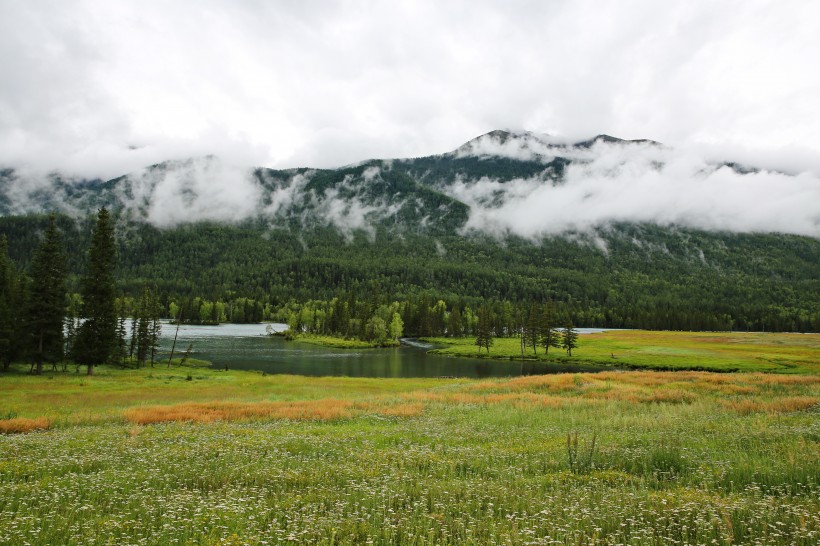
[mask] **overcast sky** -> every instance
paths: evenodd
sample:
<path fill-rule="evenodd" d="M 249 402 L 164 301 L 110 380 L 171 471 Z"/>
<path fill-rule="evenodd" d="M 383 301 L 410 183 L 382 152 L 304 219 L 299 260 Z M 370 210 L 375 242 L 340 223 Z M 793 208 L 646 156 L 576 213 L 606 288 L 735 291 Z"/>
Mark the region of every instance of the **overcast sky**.
<path fill-rule="evenodd" d="M 92 176 L 114 176 L 157 161 L 214 153 L 237 163 L 277 167 L 342 165 L 373 157 L 406 157 L 449 151 L 475 136 L 497 128 L 525 129 L 575 140 L 604 132 L 624 138 L 649 138 L 682 148 L 699 148 L 781 168 L 820 170 L 820 1 L 581 0 L 563 1 L 395 1 L 132 0 L 0 0 L 0 164 Z"/>

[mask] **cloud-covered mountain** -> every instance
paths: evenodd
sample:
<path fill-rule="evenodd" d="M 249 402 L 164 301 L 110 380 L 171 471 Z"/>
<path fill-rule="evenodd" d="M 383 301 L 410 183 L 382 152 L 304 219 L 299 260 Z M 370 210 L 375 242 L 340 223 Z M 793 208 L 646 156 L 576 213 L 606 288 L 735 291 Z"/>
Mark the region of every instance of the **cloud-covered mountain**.
<path fill-rule="evenodd" d="M 256 217 L 275 225 L 333 225 L 345 233 L 361 230 L 368 232 L 380 226 L 398 230 L 440 230 L 487 233 L 495 236 L 514 235 L 532 239 L 569 232 L 593 232 L 614 224 L 634 223 L 747 233 L 778 232 L 820 237 L 820 177 L 808 172 L 792 174 L 742 166 L 735 163 L 709 161 L 693 153 L 671 148 L 650 140 L 623 140 L 605 135 L 578 142 L 564 142 L 546 135 L 525 132 L 491 131 L 447 153 L 420 158 L 370 161 L 338 169 L 306 169 L 276 170 L 233 165 L 214 156 L 161 163 L 108 181 L 68 179 L 57 174 L 44 178 L 29 177 L 12 169 L 0 170 L 0 215 L 12 215 L 49 210 L 84 216 L 103 205 L 123 212 L 128 218 L 163 228 L 196 221 L 236 222 Z"/>

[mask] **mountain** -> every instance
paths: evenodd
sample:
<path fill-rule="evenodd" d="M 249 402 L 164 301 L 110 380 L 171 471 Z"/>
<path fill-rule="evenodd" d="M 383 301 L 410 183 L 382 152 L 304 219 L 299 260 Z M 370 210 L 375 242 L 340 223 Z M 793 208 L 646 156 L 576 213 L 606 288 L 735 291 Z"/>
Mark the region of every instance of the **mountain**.
<path fill-rule="evenodd" d="M 528 132 L 492 131 L 443 154 L 416 158 L 368 161 L 337 169 L 271 169 L 234 166 L 213 156 L 165 162 L 110 180 L 76 180 L 57 175 L 34 181 L 10 168 L 0 172 L 0 232 L 8 235 L 10 254 L 24 268 L 37 242 L 46 211 L 59 211 L 75 274 L 81 270 L 89 216 L 104 205 L 118 218 L 122 289 L 136 294 L 144 282 L 157 283 L 167 298 L 175 294 L 222 298 L 244 295 L 276 306 L 290 299 L 330 298 L 342 291 L 379 292 L 394 298 L 417 296 L 475 303 L 486 298 L 519 302 L 554 300 L 567 307 L 581 324 L 623 327 L 820 330 L 820 195 L 816 177 L 786 175 L 726 162 L 708 162 L 650 140 L 624 140 L 604 135 L 574 143 Z"/>

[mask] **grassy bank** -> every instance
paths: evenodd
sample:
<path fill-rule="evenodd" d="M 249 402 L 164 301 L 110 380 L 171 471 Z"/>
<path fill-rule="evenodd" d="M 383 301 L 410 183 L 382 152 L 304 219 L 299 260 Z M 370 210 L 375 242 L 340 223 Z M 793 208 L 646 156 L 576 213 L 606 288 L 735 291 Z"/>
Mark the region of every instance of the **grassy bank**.
<path fill-rule="evenodd" d="M 706 370 L 724 372 L 737 371 L 787 373 L 820 373 L 820 334 L 669 332 L 631 330 L 627 331 L 612 331 L 580 335 L 578 347 L 570 358 L 563 350 L 551 348 L 548 356 L 540 346 L 536 356 L 530 347 L 524 358 L 560 362 L 581 362 L 632 369 L 671 370 Z M 443 355 L 474 358 L 479 354 L 473 338 L 425 338 L 424 340 L 444 347 L 431 351 Z M 489 354 L 482 352 L 481 357 L 505 359 L 521 359 L 521 351 L 518 338 L 496 338 Z"/>
<path fill-rule="evenodd" d="M 334 348 L 353 349 L 375 348 L 386 347 L 394 347 L 400 345 L 397 343 L 393 343 L 386 345 L 378 345 L 366 341 L 355 339 L 349 339 L 340 337 L 309 334 L 297 334 L 289 339 L 298 342 Z"/>
<path fill-rule="evenodd" d="M 817 544 L 820 532 L 820 379 L 817 375 L 715 374 L 700 372 L 616 372 L 539 376 L 491 380 L 317 378 L 206 370 L 101 370 L 92 378 L 63 374 L 31 378 L 18 370 L 0 378 L 0 423 L 26 419 L 47 424 L 27 434 L 0 434 L 0 544 L 294 544 L 490 544 L 666 544 L 670 543 Z"/>

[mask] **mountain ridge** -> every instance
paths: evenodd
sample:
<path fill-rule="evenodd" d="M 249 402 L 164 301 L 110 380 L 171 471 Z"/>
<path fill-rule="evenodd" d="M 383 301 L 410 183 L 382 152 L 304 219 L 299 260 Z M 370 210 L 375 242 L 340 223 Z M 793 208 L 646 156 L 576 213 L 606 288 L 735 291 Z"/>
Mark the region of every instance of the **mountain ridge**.
<path fill-rule="evenodd" d="M 104 205 L 133 222 L 145 222 L 163 228 L 199 221 L 234 222 L 255 218 L 279 225 L 316 224 L 332 225 L 344 232 L 390 225 L 395 229 L 469 232 L 479 230 L 501 236 L 509 233 L 536 240 L 545 235 L 594 230 L 621 223 L 676 225 L 716 232 L 789 233 L 820 238 L 820 211 L 812 211 L 804 196 L 806 189 L 820 196 L 820 183 L 729 162 L 716 163 L 686 156 L 656 141 L 646 139 L 626 140 L 604 134 L 572 143 L 549 136 L 525 131 L 496 130 L 474 137 L 450 152 L 414 158 L 374 159 L 335 169 L 306 168 L 277 169 L 229 164 L 215 155 L 165 161 L 107 180 L 72 179 L 53 173 L 44 180 L 28 180 L 10 168 L 0 171 L 0 216 L 55 211 L 75 217 L 86 216 Z M 780 209 L 771 209 L 768 187 L 774 184 L 793 192 L 778 201 Z M 737 196 L 752 191 L 749 201 L 757 210 L 734 203 Z"/>

